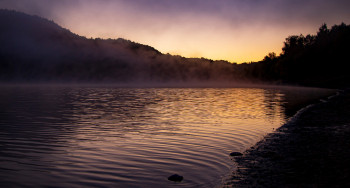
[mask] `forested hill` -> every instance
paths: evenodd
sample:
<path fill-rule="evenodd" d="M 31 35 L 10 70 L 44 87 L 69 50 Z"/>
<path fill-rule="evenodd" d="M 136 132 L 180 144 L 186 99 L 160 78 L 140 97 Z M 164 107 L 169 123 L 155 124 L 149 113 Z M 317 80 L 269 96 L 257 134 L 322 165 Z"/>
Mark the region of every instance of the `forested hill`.
<path fill-rule="evenodd" d="M 140 44 L 123 39 L 89 39 L 74 34 L 68 30 L 64 29 L 53 22 L 36 16 L 32 16 L 13 11 L 5 10 L 0 10 L 0 39 L 1 43 L 0 50 L 0 82 L 57 82 L 62 83 L 71 82 L 106 83 L 163 82 L 205 82 L 212 81 L 229 82 L 235 79 L 238 74 L 234 73 L 234 64 L 224 61 L 214 61 L 206 59 L 186 58 L 179 56 L 172 56 L 168 54 L 163 54 L 149 46 Z"/>
<path fill-rule="evenodd" d="M 329 29 L 326 24 L 322 25 L 316 35 L 304 35 L 289 36 L 284 43 L 283 52 L 278 56 L 274 53 L 270 53 L 261 62 L 238 64 L 225 61 L 217 61 L 201 58 L 187 58 L 161 53 L 152 47 L 123 39 L 89 39 L 75 34 L 46 19 L 8 10 L 0 10 L 0 82 L 10 82 L 31 83 L 35 82 L 80 83 L 110 83 L 114 84 L 153 83 L 220 83 L 259 82 L 328 87 L 349 87 L 350 77 L 348 71 L 350 60 L 350 26 L 345 24 L 336 25 Z"/>
<path fill-rule="evenodd" d="M 308 36 L 299 35 L 289 36 L 284 43 L 283 51 L 278 57 L 275 53 L 271 53 L 265 57 L 263 61 L 244 65 L 246 70 L 244 74 L 249 77 L 267 81 L 279 81 L 284 83 L 305 85 L 308 86 L 333 87 L 350 87 L 350 74 L 349 70 L 350 60 L 350 26 L 343 23 L 339 25 L 334 25 L 330 30 L 325 23 L 320 28 L 316 35 L 306 35 Z"/>

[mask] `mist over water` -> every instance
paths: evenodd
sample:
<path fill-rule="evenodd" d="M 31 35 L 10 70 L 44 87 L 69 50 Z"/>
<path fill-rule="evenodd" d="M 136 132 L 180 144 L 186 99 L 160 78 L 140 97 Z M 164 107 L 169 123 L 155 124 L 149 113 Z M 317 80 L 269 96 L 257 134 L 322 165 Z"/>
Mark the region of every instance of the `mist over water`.
<path fill-rule="evenodd" d="M 171 88 L 123 88 L 59 87 L 1 87 L 0 100 L 0 186 L 25 186 L 94 187 L 98 186 L 111 187 L 210 187 L 220 185 L 222 179 L 229 175 L 233 165 L 228 154 L 233 151 L 242 152 L 257 142 L 266 134 L 281 126 L 287 119 L 285 108 L 290 101 L 285 100 L 294 92 L 277 89 L 241 88 Z M 175 173 L 185 176 L 181 183 L 168 182 L 167 177 Z"/>

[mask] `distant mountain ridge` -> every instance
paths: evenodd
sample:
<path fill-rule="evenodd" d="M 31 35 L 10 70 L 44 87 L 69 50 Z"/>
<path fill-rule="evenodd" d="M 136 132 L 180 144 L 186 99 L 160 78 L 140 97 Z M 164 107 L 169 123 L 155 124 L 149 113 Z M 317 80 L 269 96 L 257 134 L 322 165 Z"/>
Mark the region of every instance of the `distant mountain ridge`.
<path fill-rule="evenodd" d="M 4 40 L 6 36 L 11 40 L 12 35 L 17 35 L 17 37 L 25 37 L 23 36 L 31 37 L 32 40 L 40 41 L 47 40 L 51 40 L 55 42 L 65 43 L 69 45 L 74 45 L 74 43 L 79 43 L 79 40 L 91 40 L 73 33 L 67 29 L 63 28 L 54 22 L 37 16 L 30 16 L 24 13 L 14 11 L 4 10 L 0 10 L 0 22 L 2 26 L 1 35 L 2 39 Z M 145 45 L 140 44 L 123 39 L 120 38 L 116 40 L 106 40 L 114 44 L 135 49 L 143 49 L 149 51 L 153 51 L 156 53 L 161 53 L 152 47 Z M 103 39 L 95 39 L 100 41 Z"/>
<path fill-rule="evenodd" d="M 7 82 L 34 82 L 38 81 L 43 82 L 102 82 L 117 83 L 146 82 L 168 82 L 217 81 L 228 81 L 234 79 L 232 72 L 233 70 L 233 65 L 223 61 L 214 63 L 214 61 L 205 59 L 190 59 L 161 53 L 152 47 L 140 44 L 123 39 L 88 39 L 75 34 L 61 27 L 52 21 L 36 16 L 32 16 L 19 12 L 7 10 L 0 10 L 0 40 L 2 45 L 0 47 L 0 61 L 1 59 L 0 81 Z M 214 72 L 220 69 L 224 72 Z"/>

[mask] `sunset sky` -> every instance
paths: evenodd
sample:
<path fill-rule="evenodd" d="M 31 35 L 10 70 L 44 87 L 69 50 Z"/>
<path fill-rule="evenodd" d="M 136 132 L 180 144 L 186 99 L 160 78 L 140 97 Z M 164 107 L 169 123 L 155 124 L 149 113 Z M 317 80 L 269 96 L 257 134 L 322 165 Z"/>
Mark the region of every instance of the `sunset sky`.
<path fill-rule="evenodd" d="M 261 60 L 267 53 L 272 52 L 280 53 L 285 38 L 294 34 L 315 34 L 321 24 L 325 23 L 329 26 L 343 22 L 350 25 L 350 0 L 345 0 L 0 0 L 0 8 L 12 9 L 31 14 L 35 14 L 52 20 L 75 33 L 83 36 L 97 38 L 125 38 L 133 41 L 152 46 L 164 53 L 168 53 L 188 57 L 203 57 L 217 60 L 221 59 L 240 63 Z"/>

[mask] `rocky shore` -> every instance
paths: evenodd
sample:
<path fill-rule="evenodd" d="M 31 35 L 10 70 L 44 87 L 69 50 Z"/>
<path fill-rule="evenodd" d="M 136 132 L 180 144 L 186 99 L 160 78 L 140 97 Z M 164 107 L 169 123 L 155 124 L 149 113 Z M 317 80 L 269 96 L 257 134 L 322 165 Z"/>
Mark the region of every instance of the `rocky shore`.
<path fill-rule="evenodd" d="M 301 113 L 294 119 L 280 128 L 275 132 L 268 135 L 264 139 L 248 150 L 241 156 L 234 157 L 237 168 L 232 177 L 223 187 L 350 187 L 350 90 L 340 92 L 338 96 L 330 98 L 327 100 L 309 107 Z"/>

